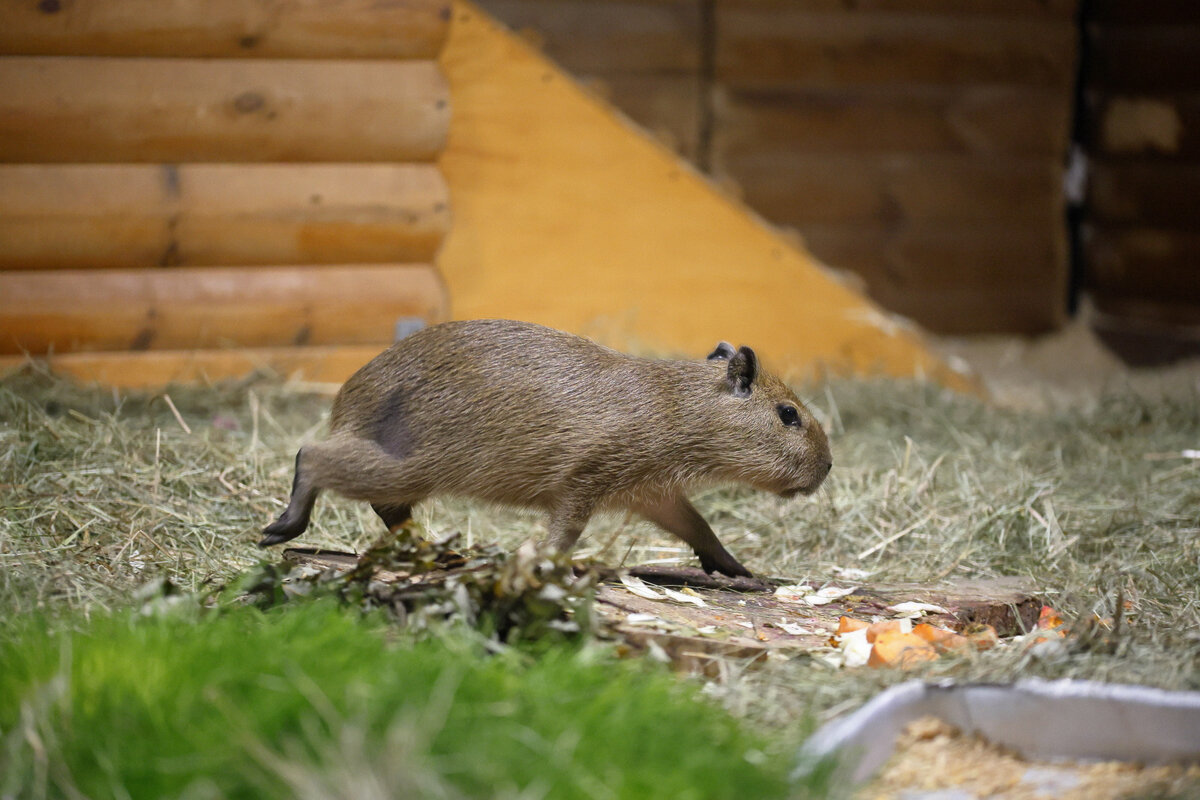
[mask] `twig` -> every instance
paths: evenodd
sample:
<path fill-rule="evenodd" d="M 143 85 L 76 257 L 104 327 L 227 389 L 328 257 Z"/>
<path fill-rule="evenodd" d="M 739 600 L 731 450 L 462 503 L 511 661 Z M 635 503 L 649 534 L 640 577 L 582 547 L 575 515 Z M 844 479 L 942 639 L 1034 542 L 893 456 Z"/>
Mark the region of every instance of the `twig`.
<path fill-rule="evenodd" d="M 173 402 L 169 394 L 164 393 L 163 398 L 180 426 L 186 434 L 191 435 L 192 431 L 185 421 Z"/>

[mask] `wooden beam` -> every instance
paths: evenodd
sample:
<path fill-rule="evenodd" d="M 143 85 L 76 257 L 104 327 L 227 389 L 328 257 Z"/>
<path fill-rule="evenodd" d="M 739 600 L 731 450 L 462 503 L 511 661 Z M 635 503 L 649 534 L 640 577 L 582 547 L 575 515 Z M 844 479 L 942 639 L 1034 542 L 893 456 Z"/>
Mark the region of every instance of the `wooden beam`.
<path fill-rule="evenodd" d="M 433 161 L 443 147 L 450 114 L 447 84 L 433 61 L 347 61 L 34 57 L 0 57 L 0 162 L 86 162 Z"/>
<path fill-rule="evenodd" d="M 440 50 L 449 26 L 450 10 L 448 0 L 406 0 L 383 3 L 373 0 L 254 0 L 205 0 L 196 3 L 165 0 L 106 0 L 102 2 L 72 2 L 68 0 L 0 0 L 5 22 L 0 28 L 0 54 L 199 57 L 336 58 L 434 58 Z"/>
<path fill-rule="evenodd" d="M 703 356 L 721 339 L 756 346 L 769 366 L 794 377 L 812 376 L 823 371 L 930 375 L 960 388 L 970 383 L 930 353 L 911 329 L 891 319 L 746 208 L 722 195 L 705 179 L 467 1 L 460 3 L 442 61 L 456 103 L 449 141 L 441 161 L 455 204 L 455 224 L 437 261 L 449 287 L 454 317 L 500 316 L 521 318 L 587 334 L 613 345 Z"/>
<path fill-rule="evenodd" d="M 338 385 L 387 346 L 381 344 L 361 346 L 303 347 L 179 351 L 113 352 L 58 354 L 39 359 L 22 356 L 0 356 L 0 375 L 23 368 L 34 361 L 39 361 L 56 374 L 82 382 L 132 388 L 156 388 L 175 383 L 204 383 L 244 377 L 255 372 L 264 372 L 295 380 Z"/>
<path fill-rule="evenodd" d="M 435 165 L 354 165 L 203 164 L 178 166 L 122 165 L 0 165 L 0 269 L 121 268 L 184 265 L 257 265 L 262 264 L 431 263 L 450 225 L 446 184 Z"/>
<path fill-rule="evenodd" d="M 390 343 L 398 318 L 415 317 L 432 323 L 446 317 L 446 296 L 436 271 L 431 265 L 352 265 L 316 267 L 229 267 L 120 270 L 0 272 L 0 354 L 88 351 L 277 346 L 281 345 Z"/>

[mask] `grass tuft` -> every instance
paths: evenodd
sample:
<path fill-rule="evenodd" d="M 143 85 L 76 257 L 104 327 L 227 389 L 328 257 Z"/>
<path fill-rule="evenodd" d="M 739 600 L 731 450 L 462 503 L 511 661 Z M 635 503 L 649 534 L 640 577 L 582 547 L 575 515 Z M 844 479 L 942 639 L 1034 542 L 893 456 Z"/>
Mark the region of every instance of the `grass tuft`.
<path fill-rule="evenodd" d="M 784 796 L 786 763 L 751 764 L 768 745 L 714 705 L 697 696 L 697 687 L 676 681 L 659 666 L 626 662 L 587 649 L 561 648 L 530 658 L 514 650 L 486 658 L 481 644 L 462 635 L 416 642 L 387 636 L 385 623 L 318 601 L 273 614 L 245 608 L 203 617 L 185 606 L 153 617 L 132 613 L 61 619 L 49 627 L 41 616 L 6 625 L 0 636 L 0 796 L 248 797 L 543 796 L 586 798 Z"/>

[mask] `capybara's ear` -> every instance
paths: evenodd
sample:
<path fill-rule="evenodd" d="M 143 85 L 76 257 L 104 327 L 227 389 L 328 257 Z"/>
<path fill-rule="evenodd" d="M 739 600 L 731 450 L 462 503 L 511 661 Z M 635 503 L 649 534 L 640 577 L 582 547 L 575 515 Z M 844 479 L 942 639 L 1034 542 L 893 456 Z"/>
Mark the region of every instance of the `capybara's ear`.
<path fill-rule="evenodd" d="M 713 352 L 707 356 L 707 360 L 711 361 L 718 360 L 728 360 L 732 358 L 736 352 L 734 348 L 730 343 L 722 341 L 716 347 Z"/>
<path fill-rule="evenodd" d="M 734 396 L 742 398 L 749 397 L 751 393 L 751 387 L 758 374 L 758 361 L 753 349 L 743 345 L 730 359 L 726 377 L 726 382 L 730 391 Z"/>

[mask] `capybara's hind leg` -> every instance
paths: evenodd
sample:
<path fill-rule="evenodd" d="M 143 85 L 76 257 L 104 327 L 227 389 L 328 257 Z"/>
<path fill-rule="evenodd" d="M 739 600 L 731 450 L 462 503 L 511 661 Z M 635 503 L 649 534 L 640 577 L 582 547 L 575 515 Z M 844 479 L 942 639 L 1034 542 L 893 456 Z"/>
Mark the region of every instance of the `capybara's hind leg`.
<path fill-rule="evenodd" d="M 276 521 L 267 526 L 263 531 L 263 535 L 257 545 L 262 548 L 288 541 L 295 538 L 304 532 L 308 526 L 312 510 L 319 491 L 313 484 L 303 465 L 304 447 L 297 453 L 292 491 L 288 505 Z"/>
<path fill-rule="evenodd" d="M 384 504 L 372 503 L 372 508 L 383 521 L 390 533 L 394 533 L 412 518 L 411 512 L 412 508 L 410 504 Z"/>

